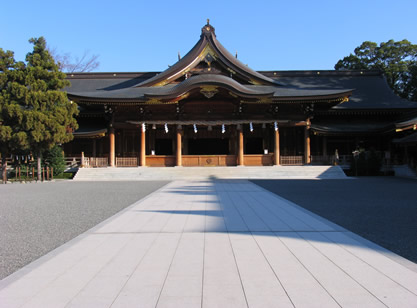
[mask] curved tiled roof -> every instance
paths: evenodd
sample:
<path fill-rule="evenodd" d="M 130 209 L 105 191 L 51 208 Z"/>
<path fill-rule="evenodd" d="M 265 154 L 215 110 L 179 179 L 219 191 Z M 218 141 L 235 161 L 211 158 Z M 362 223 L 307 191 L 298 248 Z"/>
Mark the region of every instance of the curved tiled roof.
<path fill-rule="evenodd" d="M 204 74 L 202 75 L 196 75 L 189 78 L 177 85 L 173 87 L 160 87 L 160 90 L 156 93 L 145 93 L 145 97 L 162 98 L 170 98 L 177 97 L 196 88 L 207 86 L 214 86 L 224 88 L 229 90 L 242 97 L 248 97 L 271 96 L 275 93 L 275 88 L 271 87 L 257 87 L 259 88 L 248 87 L 239 83 L 231 78 L 222 75 L 212 74 Z"/>
<path fill-rule="evenodd" d="M 353 93 L 349 100 L 332 108 L 337 110 L 368 109 L 372 110 L 379 109 L 410 109 L 417 108 L 417 102 L 410 101 L 399 97 L 392 90 L 387 83 L 383 74 L 381 71 L 321 71 L 263 71 L 262 73 L 276 79 L 286 87 L 291 86 L 304 89 L 335 89 L 340 88 L 353 89 Z"/>
<path fill-rule="evenodd" d="M 118 88 L 113 90 L 97 87 L 98 84 L 94 81 L 89 86 L 85 81 L 79 82 L 74 82 L 72 86 L 67 89 L 70 99 L 79 100 L 86 100 L 119 101 L 145 101 L 150 98 L 165 99 L 169 99 L 180 96 L 185 93 L 199 87 L 210 86 L 216 86 L 227 89 L 239 96 L 244 98 L 269 97 L 274 100 L 280 101 L 287 100 L 293 101 L 298 100 L 314 100 L 339 98 L 349 96 L 353 93 L 351 89 L 305 89 L 294 87 L 283 87 L 242 85 L 230 78 L 220 75 L 198 75 L 192 77 L 177 85 L 168 85 L 160 87 L 136 87 Z"/>
<path fill-rule="evenodd" d="M 265 76 L 260 73 L 253 70 L 242 63 L 225 49 L 216 38 L 214 29 L 215 28 L 208 24 L 202 28 L 202 33 L 199 40 L 196 44 L 187 54 L 171 67 L 157 75 L 136 85 L 139 87 L 146 87 L 160 85 L 161 83 L 165 84 L 180 77 L 190 69 L 194 67 L 203 60 L 200 56 L 203 52 L 205 48 L 210 48 L 214 51 L 215 55 L 226 67 L 245 78 L 249 83 L 268 85 L 279 85 L 277 81 Z"/>

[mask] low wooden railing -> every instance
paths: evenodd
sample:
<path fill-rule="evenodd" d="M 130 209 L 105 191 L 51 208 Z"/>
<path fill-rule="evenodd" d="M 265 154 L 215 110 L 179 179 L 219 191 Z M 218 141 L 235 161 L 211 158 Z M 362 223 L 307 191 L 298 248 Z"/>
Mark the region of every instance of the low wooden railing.
<path fill-rule="evenodd" d="M 139 164 L 138 158 L 136 157 L 116 157 L 116 167 L 137 167 Z"/>
<path fill-rule="evenodd" d="M 281 165 L 303 165 L 304 163 L 304 156 L 280 156 L 280 161 Z"/>
<path fill-rule="evenodd" d="M 78 157 L 74 156 L 69 156 L 64 158 L 66 165 L 66 167 L 67 169 L 79 167 L 81 164 L 81 158 L 79 155 Z"/>
<path fill-rule="evenodd" d="M 107 167 L 108 165 L 108 158 L 106 157 L 84 157 L 84 162 L 82 163 L 83 167 Z"/>
<path fill-rule="evenodd" d="M 12 182 L 18 182 L 25 183 L 29 182 L 38 181 L 38 169 L 33 166 L 27 165 L 10 165 L 8 168 L 5 179 L 2 178 L 2 175 L 0 175 L 1 182 L 6 182 L 6 180 Z M 49 181 L 54 179 L 53 168 L 54 167 L 44 166 L 40 168 L 40 181 Z"/>
<path fill-rule="evenodd" d="M 341 165 L 350 165 L 352 161 L 353 157 L 353 155 L 339 155 L 339 157 L 338 164 Z"/>
<path fill-rule="evenodd" d="M 311 164 L 316 165 L 334 165 L 335 161 L 335 156 L 333 155 L 312 155 L 311 158 Z"/>

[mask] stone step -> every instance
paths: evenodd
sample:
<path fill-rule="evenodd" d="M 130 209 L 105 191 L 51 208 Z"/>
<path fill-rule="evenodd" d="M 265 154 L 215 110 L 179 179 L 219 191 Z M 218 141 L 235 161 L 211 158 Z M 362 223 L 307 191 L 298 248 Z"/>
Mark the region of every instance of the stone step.
<path fill-rule="evenodd" d="M 347 178 L 342 169 L 338 166 L 275 166 L 273 167 L 154 167 L 110 168 L 80 168 L 74 178 L 75 181 L 138 181 L 149 180 L 167 180 L 208 179 L 212 178 L 227 179 L 325 179 L 345 179 Z"/>

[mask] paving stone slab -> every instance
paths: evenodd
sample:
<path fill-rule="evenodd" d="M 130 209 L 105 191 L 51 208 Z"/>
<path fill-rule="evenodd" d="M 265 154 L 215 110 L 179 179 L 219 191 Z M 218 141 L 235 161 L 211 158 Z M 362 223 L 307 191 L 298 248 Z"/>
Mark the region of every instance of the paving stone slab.
<path fill-rule="evenodd" d="M 348 231 L 302 209 L 296 205 L 245 180 L 228 180 L 174 181 L 52 252 L 1 281 L 0 286 L 0 307 L 264 307 L 417 307 L 417 273 L 388 258 L 373 246 L 352 236 Z"/>

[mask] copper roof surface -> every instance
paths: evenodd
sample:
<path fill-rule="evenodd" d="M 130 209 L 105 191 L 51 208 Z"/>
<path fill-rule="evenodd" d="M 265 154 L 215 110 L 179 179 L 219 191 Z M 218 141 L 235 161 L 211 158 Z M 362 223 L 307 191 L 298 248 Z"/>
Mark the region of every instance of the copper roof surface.
<path fill-rule="evenodd" d="M 214 86 L 226 89 L 243 98 L 261 98 L 270 96 L 275 102 L 308 101 L 316 101 L 345 98 L 350 96 L 349 100 L 332 107 L 332 110 L 364 110 L 417 109 L 417 103 L 399 98 L 389 87 L 381 71 L 268 71 L 256 72 L 242 63 L 229 53 L 218 41 L 213 27 L 207 23 L 202 29 L 202 33 L 198 42 L 185 56 L 172 66 L 163 72 L 113 73 L 71 73 L 66 78 L 71 82 L 71 86 L 66 89 L 69 98 L 81 102 L 129 102 L 134 103 L 147 101 L 151 98 L 156 99 L 172 99 L 199 87 Z M 223 74 L 196 74 L 188 76 L 189 71 L 201 62 L 205 62 L 208 66 L 212 62 L 219 63 L 226 72 L 230 72 L 230 77 Z"/>

